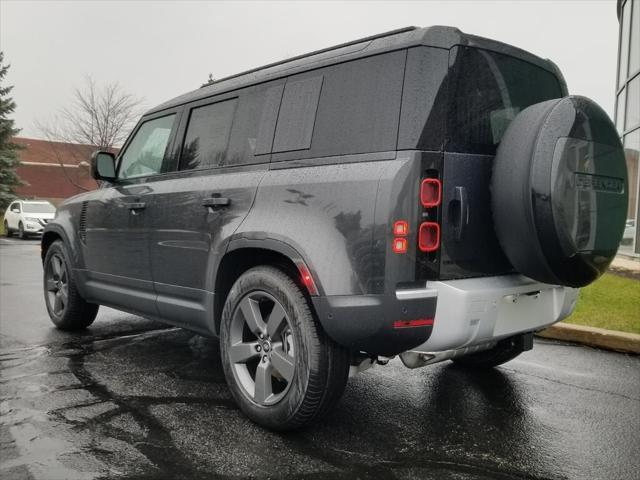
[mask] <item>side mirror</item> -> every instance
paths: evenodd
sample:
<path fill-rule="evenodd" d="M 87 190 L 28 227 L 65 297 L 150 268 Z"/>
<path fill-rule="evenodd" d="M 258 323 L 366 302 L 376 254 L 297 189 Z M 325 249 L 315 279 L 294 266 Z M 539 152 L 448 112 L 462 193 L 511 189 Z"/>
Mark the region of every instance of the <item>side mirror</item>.
<path fill-rule="evenodd" d="M 91 175 L 96 180 L 114 181 L 116 179 L 115 156 L 111 152 L 101 151 L 95 151 L 91 158 Z"/>

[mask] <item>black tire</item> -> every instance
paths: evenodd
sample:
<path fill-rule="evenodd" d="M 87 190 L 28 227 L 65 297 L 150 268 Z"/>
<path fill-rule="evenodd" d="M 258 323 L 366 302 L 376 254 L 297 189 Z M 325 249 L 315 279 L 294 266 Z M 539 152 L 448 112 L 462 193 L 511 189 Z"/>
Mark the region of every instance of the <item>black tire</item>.
<path fill-rule="evenodd" d="M 540 282 L 578 287 L 592 283 L 606 270 L 616 254 L 625 227 L 628 199 L 627 176 L 624 152 L 614 125 L 603 110 L 586 97 L 570 96 L 534 104 L 520 112 L 506 130 L 494 160 L 491 186 L 493 219 L 496 233 L 503 251 L 517 271 Z"/>
<path fill-rule="evenodd" d="M 24 230 L 24 227 L 22 222 L 19 222 L 18 231 L 18 237 L 22 240 L 28 239 L 27 238 L 27 236 Z"/>
<path fill-rule="evenodd" d="M 269 429 L 282 431 L 301 428 L 323 415 L 332 408 L 342 395 L 348 378 L 349 366 L 349 352 L 328 338 L 315 319 L 307 300 L 295 282 L 281 270 L 270 266 L 259 266 L 246 271 L 234 284 L 226 300 L 221 321 L 221 354 L 225 375 L 233 396 L 243 412 L 255 422 Z M 293 354 L 289 359 L 293 365 L 289 380 L 277 370 L 275 357 L 278 348 L 283 349 L 286 341 L 277 342 L 268 334 L 270 322 L 264 321 L 263 315 L 271 320 L 278 304 L 282 307 L 284 318 L 280 323 L 291 338 L 289 349 Z M 262 348 L 255 358 L 232 361 L 231 353 L 239 334 L 243 335 L 242 342 L 248 344 L 253 341 Z M 248 302 L 259 306 L 257 319 L 263 321 L 264 343 L 252 330 L 245 314 Z M 266 392 L 266 388 L 258 388 L 258 368 L 267 368 L 272 365 L 267 381 L 271 395 L 263 398 L 257 391 Z M 281 392 L 277 393 L 275 387 L 283 385 Z M 257 362 L 255 368 L 252 379 L 253 362 Z M 253 394 L 249 391 L 253 380 Z M 269 311 L 270 302 L 274 304 Z"/>
<path fill-rule="evenodd" d="M 512 360 L 521 354 L 523 351 L 514 338 L 510 338 L 500 341 L 497 345 L 491 349 L 468 355 L 452 359 L 457 366 L 474 369 L 489 369 L 500 365 Z"/>
<path fill-rule="evenodd" d="M 8 238 L 12 237 L 13 233 L 9 227 L 7 222 L 5 219 L 4 224 L 4 228 L 6 237 Z"/>
<path fill-rule="evenodd" d="M 100 305 L 86 302 L 78 292 L 68 253 L 65 245 L 60 239 L 50 245 L 44 260 L 43 286 L 46 306 L 51 320 L 58 329 L 71 331 L 84 329 L 94 322 Z"/>

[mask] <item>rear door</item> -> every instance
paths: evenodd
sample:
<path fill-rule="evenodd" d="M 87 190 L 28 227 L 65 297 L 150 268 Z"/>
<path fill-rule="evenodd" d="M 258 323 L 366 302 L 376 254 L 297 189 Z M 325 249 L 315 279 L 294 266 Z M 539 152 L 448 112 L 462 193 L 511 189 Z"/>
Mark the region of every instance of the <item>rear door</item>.
<path fill-rule="evenodd" d="M 175 110 L 150 117 L 141 122 L 133 135 L 123 149 L 118 161 L 118 180 L 104 188 L 97 199 L 87 202 L 83 206 L 86 218 L 86 234 L 81 235 L 84 240 L 84 249 L 88 280 L 86 284 L 88 297 L 96 301 L 144 314 L 155 315 L 155 293 L 153 287 L 149 249 L 149 206 L 155 187 L 171 160 L 169 152 L 178 125 L 178 116 Z"/>
<path fill-rule="evenodd" d="M 259 183 L 268 168 L 273 131 L 282 92 L 282 81 L 200 101 L 185 107 L 174 154 L 179 160 L 175 172 L 155 184 L 151 206 L 151 260 L 159 315 L 168 321 L 207 333 L 213 328 L 212 312 L 214 279 L 212 275 L 213 266 L 225 252 L 228 238 L 238 227 L 250 209 Z"/>
<path fill-rule="evenodd" d="M 440 253 L 440 279 L 446 279 L 493 275 L 513 271 L 498 242 L 493 225 L 490 188 L 493 160 L 502 136 L 511 122 L 520 111 L 533 104 L 562 96 L 562 85 L 551 71 L 517 57 L 478 48 L 458 46 L 450 51 L 448 101 L 444 163 L 442 208 L 442 241 Z"/>

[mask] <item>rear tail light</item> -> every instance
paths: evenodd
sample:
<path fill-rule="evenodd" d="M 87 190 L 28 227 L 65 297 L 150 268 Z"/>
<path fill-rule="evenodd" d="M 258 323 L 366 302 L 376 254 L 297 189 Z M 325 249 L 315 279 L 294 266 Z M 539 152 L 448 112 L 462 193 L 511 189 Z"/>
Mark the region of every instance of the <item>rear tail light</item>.
<path fill-rule="evenodd" d="M 393 228 L 393 232 L 395 236 L 404 236 L 408 235 L 409 225 L 408 227 L 408 222 L 403 220 L 398 220 L 400 221 L 395 222 Z"/>
<path fill-rule="evenodd" d="M 393 240 L 393 244 L 392 248 L 395 254 L 396 253 L 406 253 L 407 251 L 408 246 L 407 239 L 405 238 L 396 238 Z"/>
<path fill-rule="evenodd" d="M 393 252 L 401 254 L 406 253 L 408 249 L 408 242 L 406 238 L 409 232 L 409 226 L 407 221 L 403 220 L 397 220 L 393 225 L 393 234 L 395 238 L 393 239 L 392 248 Z"/>
<path fill-rule="evenodd" d="M 423 207 L 428 208 L 436 207 L 441 204 L 442 192 L 441 183 L 439 179 L 435 178 L 426 178 L 421 182 L 420 193 L 420 200 Z"/>
<path fill-rule="evenodd" d="M 438 223 L 432 222 L 423 222 L 420 226 L 419 230 L 418 241 L 419 249 L 424 252 L 432 252 L 438 250 L 440 243 L 440 227 Z"/>

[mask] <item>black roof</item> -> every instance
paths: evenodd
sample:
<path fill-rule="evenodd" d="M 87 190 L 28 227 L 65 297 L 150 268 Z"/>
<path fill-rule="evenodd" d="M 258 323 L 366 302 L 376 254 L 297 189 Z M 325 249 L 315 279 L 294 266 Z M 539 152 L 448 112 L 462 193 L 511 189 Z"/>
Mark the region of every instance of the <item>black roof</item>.
<path fill-rule="evenodd" d="M 408 27 L 364 38 L 291 58 L 210 82 L 198 89 L 165 102 L 152 109 L 147 113 L 153 113 L 183 104 L 278 78 L 329 65 L 396 50 L 417 46 L 428 46 L 438 48 L 449 49 L 457 45 L 473 46 L 517 56 L 559 75 L 557 67 L 551 62 L 512 46 L 492 40 L 464 33 L 455 27 L 440 26 L 424 27 Z"/>

